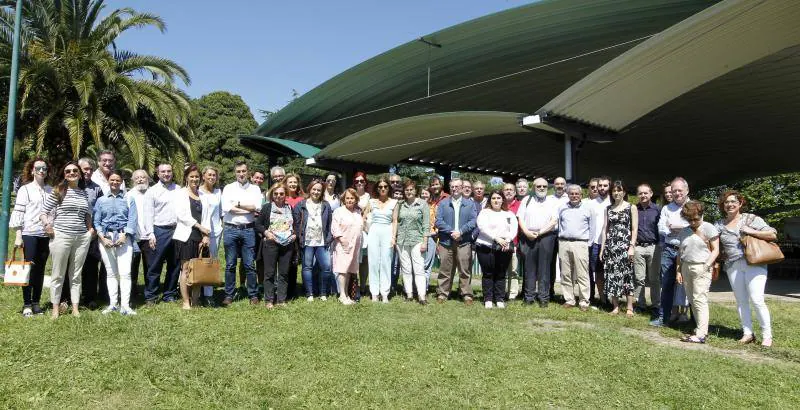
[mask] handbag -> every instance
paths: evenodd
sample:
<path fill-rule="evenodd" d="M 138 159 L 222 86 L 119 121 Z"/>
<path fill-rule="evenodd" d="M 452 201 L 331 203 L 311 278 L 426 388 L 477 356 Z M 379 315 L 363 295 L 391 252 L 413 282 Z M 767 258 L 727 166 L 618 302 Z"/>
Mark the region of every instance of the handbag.
<path fill-rule="evenodd" d="M 210 255 L 206 258 L 202 258 L 203 250 L 208 250 L 207 246 L 201 243 L 199 246 L 199 253 L 197 258 L 190 259 L 188 265 L 187 286 L 202 285 L 222 285 L 220 265 L 218 260 Z"/>
<path fill-rule="evenodd" d="M 745 235 L 740 239 L 744 249 L 745 258 L 748 264 L 755 265 L 761 265 L 778 263 L 783 261 L 785 257 L 780 248 L 776 243 L 766 241 L 749 235 Z M 749 227 L 755 217 L 751 214 L 750 222 L 745 224 Z"/>
<path fill-rule="evenodd" d="M 711 266 L 711 281 L 715 281 L 719 279 L 720 269 L 721 269 L 720 264 L 716 259 Z M 696 233 L 703 241 L 707 244 L 709 251 L 713 251 L 711 246 L 711 242 L 702 233 L 699 229 Z"/>
<path fill-rule="evenodd" d="M 5 266 L 4 285 L 9 286 L 29 286 L 30 272 L 32 262 L 16 259 L 18 246 L 14 246 L 12 253 L 12 256 L 10 260 L 5 261 Z"/>

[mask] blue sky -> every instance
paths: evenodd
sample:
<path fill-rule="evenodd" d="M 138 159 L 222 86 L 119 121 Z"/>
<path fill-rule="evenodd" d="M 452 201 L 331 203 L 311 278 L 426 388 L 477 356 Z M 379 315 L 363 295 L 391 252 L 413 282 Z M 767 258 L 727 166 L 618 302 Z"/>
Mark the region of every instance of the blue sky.
<path fill-rule="evenodd" d="M 116 8 L 127 7 L 161 16 L 167 24 L 167 31 L 164 35 L 154 28 L 128 32 L 119 38 L 118 47 L 138 52 L 172 59 L 187 69 L 192 79 L 192 84 L 184 89 L 194 98 L 222 89 L 241 96 L 255 114 L 260 109 L 276 110 L 284 106 L 292 97 L 292 88 L 303 94 L 337 74 L 367 59 L 413 39 L 480 16 L 530 3 L 531 0 L 308 0 L 228 0 L 220 1 L 198 0 L 107 0 L 107 12 Z"/>

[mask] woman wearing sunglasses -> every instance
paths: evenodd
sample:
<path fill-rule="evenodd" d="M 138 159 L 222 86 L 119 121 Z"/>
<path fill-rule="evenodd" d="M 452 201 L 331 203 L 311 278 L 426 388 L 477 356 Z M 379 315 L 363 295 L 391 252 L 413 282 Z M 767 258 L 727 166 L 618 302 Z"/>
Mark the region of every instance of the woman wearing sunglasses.
<path fill-rule="evenodd" d="M 375 192 L 376 198 L 370 199 L 364 214 L 368 235 L 369 285 L 372 301 L 378 301 L 379 294 L 383 303 L 388 303 L 388 295 L 390 290 L 392 254 L 392 227 L 393 215 L 397 200 L 390 198 L 390 182 L 382 176 L 375 186 Z"/>
<path fill-rule="evenodd" d="M 41 294 L 43 289 L 44 271 L 49 252 L 49 238 L 45 231 L 45 227 L 39 217 L 45 198 L 51 194 L 53 188 L 45 183 L 49 168 L 45 160 L 37 158 L 27 162 L 23 170 L 22 181 L 26 184 L 19 188 L 8 227 L 16 230 L 15 248 L 22 247 L 25 261 L 32 262 L 29 277 L 29 285 L 22 288 L 23 298 L 23 316 L 29 317 L 35 314 L 44 314 L 40 304 Z"/>
<path fill-rule="evenodd" d="M 59 308 L 60 298 L 65 276 L 69 278 L 73 316 L 79 316 L 78 304 L 80 300 L 81 286 L 81 274 L 88 250 L 94 233 L 91 210 L 85 190 L 85 182 L 81 175 L 81 169 L 75 161 L 66 163 L 61 172 L 62 180 L 46 199 L 40 215 L 40 220 L 43 225 L 48 225 L 49 220 L 48 215 L 54 211 L 52 227 L 46 226 L 46 230 L 52 237 L 49 246 L 52 257 L 51 301 L 53 305 L 52 318 L 57 319 L 59 315 Z"/>

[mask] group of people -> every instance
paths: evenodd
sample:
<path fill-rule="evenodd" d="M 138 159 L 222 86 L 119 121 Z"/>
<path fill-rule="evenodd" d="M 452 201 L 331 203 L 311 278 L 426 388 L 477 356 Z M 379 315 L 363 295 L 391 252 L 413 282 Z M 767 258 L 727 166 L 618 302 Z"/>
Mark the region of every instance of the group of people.
<path fill-rule="evenodd" d="M 587 199 L 581 187 L 558 177 L 551 186 L 544 178 L 517 181 L 487 193 L 484 183 L 452 178 L 446 193 L 438 176 L 431 176 L 427 188 L 393 174 L 378 178 L 369 193 L 366 173 L 356 172 L 351 187 L 339 193 L 337 174 L 313 180 L 303 189 L 300 176 L 274 166 L 270 171 L 271 188 L 263 193 L 260 186 L 268 176 L 238 161 L 234 168 L 236 180 L 218 189 L 219 170 L 190 164 L 185 168 L 181 187 L 173 179 L 173 168 L 165 162 L 157 166 L 157 182 L 151 185 L 146 170 L 134 171 L 129 190 L 116 167 L 113 151 L 101 151 L 97 165 L 87 157 L 59 168 L 55 188 L 47 184 L 49 164 L 41 157 L 26 163 L 9 226 L 17 230 L 15 245 L 23 248 L 25 260 L 32 262 L 29 285 L 23 288 L 23 316 L 43 314 L 40 302 L 47 257 L 52 257 L 50 297 L 54 319 L 70 307 L 77 316 L 82 293 L 88 305 L 107 293 L 108 305 L 102 313 L 136 314 L 131 305 L 132 288 L 136 288 L 140 261 L 145 271 L 143 294 L 146 305 L 181 300 L 184 310 L 213 299 L 213 287 L 188 286 L 189 261 L 206 254 L 216 257 L 222 244 L 225 256 L 223 306 L 231 305 L 236 294 L 237 267 L 251 304 L 275 308 L 293 297 L 320 298 L 336 295 L 343 304 L 352 304 L 362 297 L 386 304 L 393 292 L 426 305 L 432 267 L 439 258 L 436 300 L 442 304 L 452 296 L 452 285 L 458 276 L 460 296 L 466 305 L 473 304 L 472 265 L 477 258 L 482 274 L 483 303 L 486 308 L 505 308 L 507 300 L 521 296 L 524 303 L 545 307 L 555 298 L 554 285 L 559 270 L 564 308 L 586 311 L 593 306 L 608 306 L 611 315 L 647 309 L 644 289 L 649 285 L 654 327 L 681 321 L 690 307 L 697 326 L 683 341 L 704 344 L 708 331 L 708 297 L 713 263 L 721 256 L 736 298 L 743 331 L 742 344 L 755 341 L 749 304 L 753 304 L 762 330 L 762 345 L 771 346 L 770 316 L 763 299 L 767 267 L 747 264 L 740 239 L 746 234 L 768 241 L 776 240 L 776 231 L 755 215 L 741 212 L 746 200 L 736 191 L 723 192 L 717 205 L 725 217 L 714 223 L 703 222 L 704 203 L 688 200 L 689 184 L 680 176 L 664 187 L 662 207 L 656 204 L 650 184 L 636 186 L 638 204 L 628 203 L 626 186 L 605 176 L 589 180 Z M 301 268 L 302 290 L 296 282 L 298 264 Z"/>

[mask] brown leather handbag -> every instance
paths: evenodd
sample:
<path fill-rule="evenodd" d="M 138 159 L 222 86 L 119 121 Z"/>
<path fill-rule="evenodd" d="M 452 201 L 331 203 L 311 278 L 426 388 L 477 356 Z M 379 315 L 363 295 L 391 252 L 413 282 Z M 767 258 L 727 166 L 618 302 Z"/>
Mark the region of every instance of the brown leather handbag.
<path fill-rule="evenodd" d="M 778 263 L 784 260 L 785 257 L 780 248 L 776 243 L 766 241 L 749 235 L 745 235 L 740 239 L 744 249 L 744 254 L 748 264 L 755 265 L 761 265 Z M 755 215 L 750 215 L 749 221 L 746 225 L 750 226 L 755 218 Z"/>
<path fill-rule="evenodd" d="M 187 277 L 187 286 L 202 285 L 218 285 L 222 284 L 221 275 L 220 264 L 218 260 L 210 255 L 206 258 L 202 257 L 204 249 L 208 250 L 207 246 L 201 243 L 199 247 L 198 257 L 189 260 L 189 269 Z"/>

